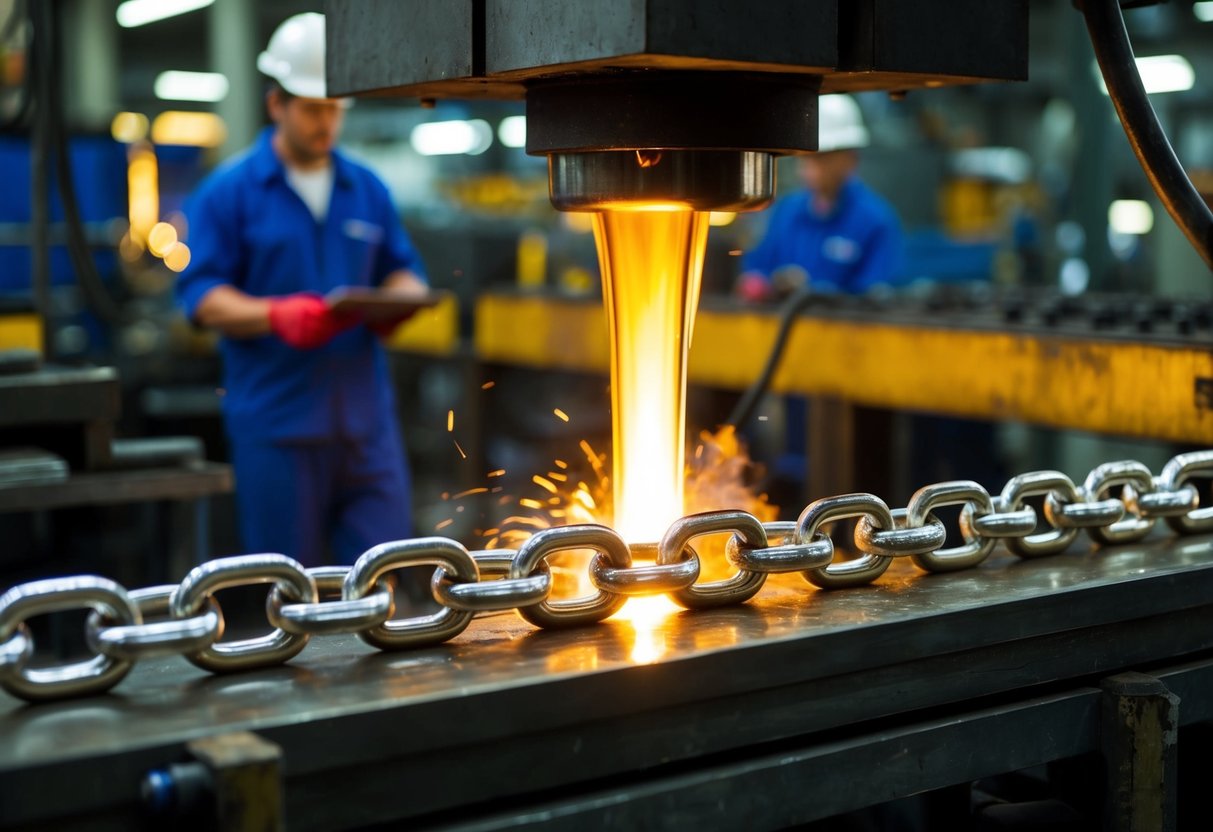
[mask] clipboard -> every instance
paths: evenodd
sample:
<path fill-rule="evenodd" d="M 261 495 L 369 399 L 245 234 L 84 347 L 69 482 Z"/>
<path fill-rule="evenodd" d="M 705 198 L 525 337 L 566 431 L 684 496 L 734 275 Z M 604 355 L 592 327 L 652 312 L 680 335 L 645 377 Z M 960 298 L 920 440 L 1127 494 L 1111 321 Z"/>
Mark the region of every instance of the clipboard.
<path fill-rule="evenodd" d="M 431 291 L 421 295 L 412 292 L 364 287 L 343 287 L 333 290 L 325 296 L 325 302 L 332 312 L 357 315 L 369 323 L 399 319 L 436 305 L 448 296 L 449 292 Z"/>

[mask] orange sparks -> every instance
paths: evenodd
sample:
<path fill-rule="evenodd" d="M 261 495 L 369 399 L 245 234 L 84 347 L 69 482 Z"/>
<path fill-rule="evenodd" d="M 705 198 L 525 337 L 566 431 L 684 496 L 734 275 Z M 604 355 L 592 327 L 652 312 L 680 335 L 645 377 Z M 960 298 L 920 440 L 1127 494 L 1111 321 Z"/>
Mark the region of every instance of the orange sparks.
<path fill-rule="evenodd" d="M 488 381 L 481 385 L 481 390 L 487 390 L 491 389 L 495 386 L 496 382 L 494 381 Z"/>
<path fill-rule="evenodd" d="M 534 475 L 531 481 L 553 494 L 557 493 L 557 488 L 555 484 L 549 480 L 539 475 Z"/>
<path fill-rule="evenodd" d="M 447 428 L 448 432 L 453 432 L 454 422 L 454 414 L 453 410 L 448 410 L 447 423 Z"/>
<path fill-rule="evenodd" d="M 528 517 L 515 515 L 505 518 L 502 522 L 503 526 L 514 524 L 529 526 L 533 528 L 540 529 L 547 528 L 547 524 L 540 518 Z"/>
<path fill-rule="evenodd" d="M 487 493 L 489 488 L 484 487 L 475 487 L 456 494 L 451 498 L 457 500 L 474 494 Z"/>
<path fill-rule="evenodd" d="M 528 508 L 539 510 L 543 509 L 543 504 L 536 500 L 529 498 L 523 498 L 518 501 L 519 505 Z"/>
<path fill-rule="evenodd" d="M 732 249 L 727 252 L 729 256 L 739 256 L 743 254 L 743 251 L 740 249 Z"/>
<path fill-rule="evenodd" d="M 466 459 L 467 455 L 457 441 L 454 442 L 455 447 L 461 456 L 462 459 Z"/>
<path fill-rule="evenodd" d="M 551 480 L 563 483 L 568 481 L 568 475 L 558 472 L 548 472 L 547 477 Z"/>
<path fill-rule="evenodd" d="M 452 525 L 454 521 L 449 518 L 437 523 L 434 530 L 439 531 Z"/>
<path fill-rule="evenodd" d="M 553 412 L 558 418 L 565 422 L 569 422 L 569 417 L 564 411 L 559 408 L 555 408 Z"/>
<path fill-rule="evenodd" d="M 486 478 L 493 478 L 502 476 L 506 473 L 505 469 L 498 469 L 488 473 Z"/>
<path fill-rule="evenodd" d="M 566 461 L 559 459 L 555 459 L 554 464 L 559 468 L 563 470 L 568 469 L 568 464 Z"/>

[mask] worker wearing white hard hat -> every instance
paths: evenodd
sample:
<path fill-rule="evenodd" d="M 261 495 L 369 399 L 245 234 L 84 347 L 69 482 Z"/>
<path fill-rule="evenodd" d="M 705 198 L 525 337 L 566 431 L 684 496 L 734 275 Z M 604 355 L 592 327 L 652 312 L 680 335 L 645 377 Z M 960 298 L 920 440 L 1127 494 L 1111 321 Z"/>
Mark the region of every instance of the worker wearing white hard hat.
<path fill-rule="evenodd" d="M 801 157 L 799 171 L 805 189 L 782 198 L 771 209 L 767 230 L 760 244 L 745 255 L 737 292 L 748 300 L 763 301 L 807 279 L 812 289 L 859 293 L 894 280 L 901 262 L 901 228 L 893 208 L 856 176 L 860 150 L 870 144 L 870 136 L 855 98 L 839 94 L 819 98 L 819 151 Z"/>
<path fill-rule="evenodd" d="M 412 535 L 409 478 L 385 354 L 377 336 L 387 334 L 400 320 L 368 322 L 334 310 L 326 297 L 345 287 L 388 287 L 418 296 L 426 291 L 420 257 L 400 223 L 385 185 L 369 170 L 334 149 L 345 117 L 341 100 L 328 97 L 325 81 L 325 16 L 302 13 L 282 22 L 257 60 L 258 68 L 272 80 L 265 102 L 273 123 L 250 149 L 209 176 L 187 204 L 192 260 L 177 284 L 178 297 L 189 319 L 220 332 L 224 367 L 224 418 L 235 471 L 243 546 L 249 551 L 280 552 L 313 567 L 329 559 L 350 562 L 372 545 Z"/>

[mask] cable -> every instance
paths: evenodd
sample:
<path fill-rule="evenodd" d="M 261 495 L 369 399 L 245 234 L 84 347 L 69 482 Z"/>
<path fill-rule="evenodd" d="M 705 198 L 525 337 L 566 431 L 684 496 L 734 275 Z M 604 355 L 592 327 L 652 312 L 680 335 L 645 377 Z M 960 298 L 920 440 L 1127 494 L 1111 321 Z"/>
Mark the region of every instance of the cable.
<path fill-rule="evenodd" d="M 1173 150 L 1150 103 L 1137 68 L 1121 10 L 1117 0 L 1074 0 L 1084 17 L 1093 48 L 1110 96 L 1131 146 L 1155 191 L 1170 215 L 1202 257 L 1209 268 L 1213 270 L 1213 214 L 1188 177 Z"/>
<path fill-rule="evenodd" d="M 75 191 L 63 105 L 61 67 L 63 50 L 59 23 L 53 12 L 54 3 L 45 2 L 46 10 L 38 20 L 44 31 L 34 33 L 41 40 L 39 72 L 45 73 L 40 89 L 47 93 L 38 103 L 39 109 L 44 108 L 49 129 L 48 134 L 56 168 L 56 182 L 67 230 L 67 247 L 79 287 L 90 309 L 107 324 L 121 324 L 123 315 L 120 307 L 110 294 L 97 270 L 93 255 L 86 238 Z"/>
<path fill-rule="evenodd" d="M 807 305 L 814 296 L 807 288 L 801 288 L 787 298 L 780 310 L 779 324 L 776 336 L 763 368 L 757 379 L 750 386 L 736 404 L 725 423 L 740 431 L 751 419 L 760 400 L 766 393 L 783 356 L 792 326 L 797 316 Z"/>

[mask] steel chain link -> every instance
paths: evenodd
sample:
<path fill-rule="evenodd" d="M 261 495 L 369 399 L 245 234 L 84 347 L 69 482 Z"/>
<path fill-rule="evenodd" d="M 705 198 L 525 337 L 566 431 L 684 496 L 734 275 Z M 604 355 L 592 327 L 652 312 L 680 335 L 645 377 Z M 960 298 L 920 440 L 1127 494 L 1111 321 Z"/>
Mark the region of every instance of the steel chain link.
<path fill-rule="evenodd" d="M 769 573 L 799 572 L 824 590 L 861 585 L 877 580 L 896 557 L 908 557 L 928 571 L 950 571 L 978 566 L 1001 539 L 1014 554 L 1029 559 L 1064 551 L 1084 527 L 1099 544 L 1116 544 L 1142 539 L 1162 517 L 1180 535 L 1213 531 L 1213 505 L 1202 505 L 1201 493 L 1189 480 L 1213 478 L 1212 450 L 1176 455 L 1156 478 L 1141 462 L 1124 461 L 1101 464 L 1079 486 L 1059 471 L 1035 471 L 1012 477 L 996 497 L 971 480 L 929 484 L 914 494 L 906 508 L 892 510 L 875 495 L 860 493 L 816 500 L 793 522 L 761 522 L 748 512 L 732 510 L 701 513 L 676 520 L 658 544 L 627 544 L 613 529 L 598 525 L 575 525 L 541 530 L 515 550 L 469 551 L 453 539 L 433 537 L 384 543 L 364 553 L 353 566 L 309 569 L 282 555 L 266 554 L 220 558 L 194 568 L 180 584 L 127 591 L 111 580 L 93 576 L 48 579 L 19 585 L 0 595 L 0 687 L 20 698 L 37 701 L 103 692 L 120 682 L 136 660 L 177 653 L 213 673 L 275 665 L 294 658 L 311 636 L 353 632 L 378 649 L 392 650 L 442 642 L 461 634 L 476 613 L 512 610 L 539 627 L 564 627 L 595 623 L 615 613 L 630 595 L 664 593 L 691 610 L 746 602 L 760 591 Z M 89 609 L 84 636 L 93 656 L 61 665 L 35 662 L 35 642 L 27 621 L 36 616 L 82 608 Z M 265 613 L 273 631 L 260 637 L 223 642 L 224 616 L 215 592 L 244 584 L 270 584 Z M 394 570 L 433 566 L 430 588 L 441 609 L 433 614 L 395 620 Z M 569 600 L 553 599 L 549 556 L 572 550 L 593 552 L 587 572 L 595 594 Z M 737 572 L 724 580 L 699 583 L 701 561 L 691 542 L 708 534 L 730 534 L 724 553 Z M 859 558 L 837 560 L 834 541 L 821 529 L 846 518 L 859 518 L 853 535 Z M 945 549 L 946 530 L 933 511 L 947 505 L 961 505 L 959 526 L 964 545 Z M 1044 531 L 1037 510 L 1025 502 L 1030 497 L 1043 498 Z"/>

